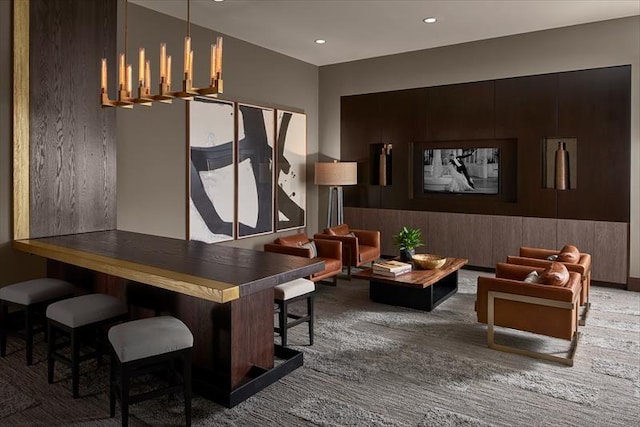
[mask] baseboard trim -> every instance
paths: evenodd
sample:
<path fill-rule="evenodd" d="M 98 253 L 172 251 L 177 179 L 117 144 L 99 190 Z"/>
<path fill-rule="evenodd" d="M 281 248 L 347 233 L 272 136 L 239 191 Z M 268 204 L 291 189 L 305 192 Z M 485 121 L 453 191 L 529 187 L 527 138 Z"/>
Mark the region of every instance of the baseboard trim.
<path fill-rule="evenodd" d="M 627 286 L 627 290 L 636 292 L 640 292 L 640 278 L 633 277 L 629 277 L 628 279 Z"/>

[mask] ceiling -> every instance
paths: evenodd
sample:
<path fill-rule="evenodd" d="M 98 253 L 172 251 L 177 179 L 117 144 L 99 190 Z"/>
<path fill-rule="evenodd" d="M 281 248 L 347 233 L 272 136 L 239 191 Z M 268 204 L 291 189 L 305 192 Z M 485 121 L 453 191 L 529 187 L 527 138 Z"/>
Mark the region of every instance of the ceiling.
<path fill-rule="evenodd" d="M 461 43 L 617 18 L 640 14 L 640 0 L 370 0 L 227 0 L 220 2 L 209 0 L 190 0 L 191 22 L 196 24 L 318 66 Z M 129 0 L 133 3 L 186 20 L 187 0 Z M 434 16 L 438 20 L 433 24 L 422 23 L 423 18 Z M 315 43 L 315 39 L 325 39 L 327 43 L 320 45 Z"/>

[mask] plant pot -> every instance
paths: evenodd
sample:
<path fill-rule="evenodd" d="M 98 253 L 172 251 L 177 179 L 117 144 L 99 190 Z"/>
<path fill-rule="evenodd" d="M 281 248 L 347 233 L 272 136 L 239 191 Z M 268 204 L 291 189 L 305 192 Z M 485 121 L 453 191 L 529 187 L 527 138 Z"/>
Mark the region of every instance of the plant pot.
<path fill-rule="evenodd" d="M 415 249 L 410 249 L 412 250 L 401 250 L 400 253 L 400 261 L 405 262 L 411 262 L 414 254 L 415 254 Z"/>

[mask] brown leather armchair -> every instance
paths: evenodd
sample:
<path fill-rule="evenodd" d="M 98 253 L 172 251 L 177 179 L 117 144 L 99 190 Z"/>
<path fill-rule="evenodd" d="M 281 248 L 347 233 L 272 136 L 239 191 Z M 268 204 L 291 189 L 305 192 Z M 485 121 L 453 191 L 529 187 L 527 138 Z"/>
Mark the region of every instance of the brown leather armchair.
<path fill-rule="evenodd" d="M 342 270 L 342 245 L 340 241 L 320 240 L 315 240 L 314 243 L 317 250 L 316 258 L 321 259 L 325 262 L 324 270 L 314 274 L 308 278 L 314 282 L 333 277 L 333 286 L 337 285 L 337 276 Z M 272 243 L 264 244 L 265 251 L 310 258 L 314 258 L 311 247 L 302 247 L 311 241 L 305 233 L 301 233 L 279 238 Z"/>
<path fill-rule="evenodd" d="M 351 229 L 347 224 L 342 224 L 336 226 L 324 229 L 323 233 L 318 233 L 314 235 L 314 239 L 319 240 L 337 240 L 342 242 L 343 247 L 342 264 L 348 266 L 348 275 L 351 276 L 351 267 L 358 267 L 366 263 L 375 261 L 380 258 L 380 231 Z"/>
<path fill-rule="evenodd" d="M 564 261 L 561 259 L 557 260 L 565 265 L 570 272 L 572 271 L 581 274 L 582 286 L 580 301 L 580 305 L 584 307 L 579 323 L 581 326 L 585 325 L 586 319 L 590 306 L 589 298 L 591 279 L 591 254 L 580 252 L 574 246 L 578 260 L 575 262 Z M 552 261 L 546 259 L 552 255 L 560 255 L 563 250 L 555 250 L 522 246 L 519 251 L 519 256 L 507 256 L 507 263 L 512 264 L 523 265 L 544 268 L 548 267 Z M 563 249 L 567 248 L 566 245 Z"/>
<path fill-rule="evenodd" d="M 478 321 L 488 325 L 487 340 L 489 348 L 562 363 L 572 366 L 574 353 L 579 338 L 578 325 L 578 310 L 581 287 L 581 278 L 578 273 L 568 272 L 569 277 L 567 283 L 562 286 L 523 282 L 527 275 L 535 270 L 540 274 L 545 269 L 504 263 L 497 263 L 495 277 L 479 277 L 478 282 L 476 306 Z M 563 357 L 494 343 L 494 326 L 500 326 L 568 340 L 572 342 L 567 357 Z"/>

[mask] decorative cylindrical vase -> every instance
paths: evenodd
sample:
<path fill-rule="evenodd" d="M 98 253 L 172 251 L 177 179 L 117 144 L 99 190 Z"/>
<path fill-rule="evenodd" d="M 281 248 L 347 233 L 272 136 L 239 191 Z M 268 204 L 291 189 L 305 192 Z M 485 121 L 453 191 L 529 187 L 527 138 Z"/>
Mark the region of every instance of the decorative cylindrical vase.
<path fill-rule="evenodd" d="M 559 190 L 565 190 L 569 189 L 569 154 L 566 149 L 566 145 L 565 142 L 559 141 L 558 143 L 558 147 L 555 154 L 555 188 Z"/>
<path fill-rule="evenodd" d="M 379 185 L 382 186 L 386 186 L 387 184 L 387 157 L 385 148 L 383 147 L 379 156 Z"/>

